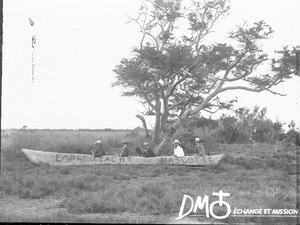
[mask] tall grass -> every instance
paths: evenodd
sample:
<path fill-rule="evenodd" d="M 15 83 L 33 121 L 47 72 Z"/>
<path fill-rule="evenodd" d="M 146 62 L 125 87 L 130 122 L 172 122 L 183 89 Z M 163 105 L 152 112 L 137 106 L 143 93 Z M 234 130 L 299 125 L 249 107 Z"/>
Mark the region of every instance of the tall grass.
<path fill-rule="evenodd" d="M 13 223 L 11 222 L 24 223 L 33 223 L 31 222 L 38 223 L 75 223 L 79 224 L 88 223 L 97 223 L 95 224 L 104 223 L 114 223 L 119 224 L 123 223 L 132 224 L 141 224 L 162 223 L 167 222 L 169 218 L 154 216 L 150 216 L 144 217 L 136 216 L 129 214 L 118 214 L 114 215 L 110 214 L 100 215 L 95 214 L 87 216 L 88 215 L 81 215 L 71 214 L 67 212 L 63 211 L 59 211 L 57 212 L 49 213 L 45 215 L 15 215 L 14 213 L 6 215 L 0 213 L 0 222 L 6 222 Z"/>
<path fill-rule="evenodd" d="M 129 131 L 88 131 L 60 130 L 53 131 L 49 130 L 16 130 L 10 133 L 9 137 L 5 136 L 1 137 L 1 140 L 5 143 L 1 144 L 1 148 L 8 160 L 10 161 L 20 157 L 24 154 L 19 151 L 23 148 L 25 148 L 46 151 L 65 152 L 72 153 L 83 153 L 90 154 L 90 150 L 94 148 L 94 142 L 97 140 L 101 140 L 104 144 L 107 154 L 115 154 L 120 152 L 122 146 L 120 142 L 124 139 L 128 141 L 130 146 L 132 149 L 131 154 L 136 154 L 133 150 L 135 146 L 139 146 L 143 142 L 143 138 L 140 133 Z"/>
<path fill-rule="evenodd" d="M 55 197 L 63 200 L 61 204 L 69 213 L 81 214 L 98 213 L 132 213 L 140 215 L 161 215 L 178 213 L 183 195 L 188 193 L 194 200 L 198 196 L 208 195 L 212 202 L 216 199 L 211 193 L 222 190 L 231 194 L 227 201 L 231 204 L 231 208 L 296 208 L 297 186 L 295 172 L 296 153 L 300 151 L 293 147 L 287 148 L 280 152 L 276 151 L 273 145 L 257 145 L 243 144 L 221 145 L 217 148 L 212 148 L 212 153 L 225 153 L 226 155 L 218 166 L 212 167 L 202 167 L 198 168 L 160 165 L 155 166 L 137 165 L 117 165 L 77 166 L 55 167 L 32 165 L 20 150 L 22 148 L 29 148 L 47 151 L 61 151 L 83 153 L 87 153 L 96 139 L 101 139 L 114 153 L 120 150 L 119 140 L 126 138 L 131 140 L 135 145 L 143 141 L 139 134 L 124 132 L 64 131 L 36 131 L 32 132 L 22 131 L 17 131 L 0 138 L 4 140 L 1 145 L 3 155 L 2 166 L 2 175 L 0 179 L 0 191 L 5 195 L 15 195 L 25 199 L 34 198 Z M 253 219 L 228 217 L 224 222 L 257 222 Z M 67 221 L 79 221 L 72 217 L 62 216 L 61 219 Z M 217 208 L 215 214 L 224 214 L 224 208 Z M 261 222 L 270 222 L 266 217 Z M 202 210 L 195 214 L 205 214 Z"/>
<path fill-rule="evenodd" d="M 163 214 L 176 212 L 180 206 L 182 195 L 183 194 L 168 185 L 161 182 L 148 182 L 150 183 L 140 184 L 136 186 L 126 187 L 114 187 L 103 191 L 91 192 L 83 192 L 79 195 L 68 199 L 64 202 L 64 206 L 69 209 L 69 211 L 77 213 L 113 213 L 126 212 L 142 214 L 150 214 L 154 215 L 159 214 Z"/>

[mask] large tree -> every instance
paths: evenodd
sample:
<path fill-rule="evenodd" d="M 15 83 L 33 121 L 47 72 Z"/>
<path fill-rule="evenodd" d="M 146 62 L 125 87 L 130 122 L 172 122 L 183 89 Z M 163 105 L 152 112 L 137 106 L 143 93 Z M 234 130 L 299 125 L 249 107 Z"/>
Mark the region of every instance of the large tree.
<path fill-rule="evenodd" d="M 134 48 L 132 57 L 122 59 L 113 71 L 117 74 L 115 85 L 124 87 L 123 96 L 138 96 L 147 108 L 145 115 L 151 115 L 155 116 L 154 132 L 151 143 L 157 154 L 160 155 L 167 141 L 173 136 L 177 129 L 191 117 L 200 114 L 203 110 L 211 112 L 217 109 L 229 107 L 233 101 L 222 102 L 218 96 L 221 92 L 236 90 L 243 90 L 251 92 L 257 92 L 268 91 L 274 94 L 282 95 L 272 90 L 273 87 L 296 74 L 296 53 L 298 48 L 290 48 L 286 47 L 276 52 L 277 56 L 269 57 L 261 48 L 262 41 L 269 39 L 273 32 L 272 28 L 262 20 L 251 25 L 245 23 L 229 34 L 230 43 L 224 43 L 204 44 L 204 38 L 208 38 L 218 20 L 228 14 L 230 8 L 227 0 L 210 0 L 188 2 L 179 0 L 147 0 L 142 5 L 136 17 L 130 18 L 130 22 L 136 23 L 139 27 L 142 36 L 138 47 Z M 269 74 L 257 74 L 257 68 L 263 64 L 270 66 Z"/>

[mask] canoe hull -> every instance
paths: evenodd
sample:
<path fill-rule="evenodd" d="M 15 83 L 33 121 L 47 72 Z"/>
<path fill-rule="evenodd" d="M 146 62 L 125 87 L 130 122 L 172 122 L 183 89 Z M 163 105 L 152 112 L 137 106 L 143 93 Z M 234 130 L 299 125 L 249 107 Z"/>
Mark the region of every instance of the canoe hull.
<path fill-rule="evenodd" d="M 30 161 L 37 164 L 47 164 L 53 166 L 81 165 L 121 164 L 128 164 L 157 165 L 161 164 L 172 165 L 179 165 L 204 166 L 215 165 L 219 163 L 224 154 L 215 155 L 207 156 L 188 156 L 180 157 L 166 156 L 152 157 L 148 158 L 135 156 L 124 157 L 114 156 L 104 156 L 95 158 L 91 155 L 85 154 L 72 154 L 68 153 L 48 152 L 26 149 L 22 149 L 22 150 Z"/>

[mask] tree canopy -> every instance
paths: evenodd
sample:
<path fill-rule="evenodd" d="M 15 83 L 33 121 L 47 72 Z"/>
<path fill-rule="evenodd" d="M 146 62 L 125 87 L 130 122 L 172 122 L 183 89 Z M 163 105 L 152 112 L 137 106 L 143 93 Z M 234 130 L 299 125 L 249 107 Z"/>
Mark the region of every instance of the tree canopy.
<path fill-rule="evenodd" d="M 139 27 L 142 37 L 138 47 L 134 48 L 132 57 L 124 58 L 114 70 L 117 75 L 113 85 L 124 87 L 123 96 L 138 96 L 147 108 L 145 115 L 155 115 L 154 135 L 152 139 L 152 147 L 156 147 L 156 153 L 160 154 L 164 145 L 184 122 L 192 116 L 199 114 L 203 110 L 213 112 L 219 109 L 229 108 L 237 99 L 226 102 L 222 102 L 218 96 L 222 92 L 233 90 L 243 90 L 253 92 L 267 91 L 274 94 L 283 95 L 272 90 L 272 88 L 297 74 L 296 65 L 296 53 L 299 49 L 299 46 L 291 48 L 287 46 L 280 50 L 275 50 L 276 56 L 270 57 L 262 49 L 262 43 L 271 37 L 273 29 L 262 20 L 251 24 L 244 23 L 228 34 L 232 44 L 222 43 L 205 44 L 203 39 L 210 36 L 217 21 L 229 13 L 230 7 L 227 0 L 186 1 L 178 0 L 147 0 L 142 5 L 136 17 L 130 18 L 130 22 L 136 23 Z M 263 64 L 269 66 L 269 72 L 265 74 L 258 73 L 257 68 Z"/>

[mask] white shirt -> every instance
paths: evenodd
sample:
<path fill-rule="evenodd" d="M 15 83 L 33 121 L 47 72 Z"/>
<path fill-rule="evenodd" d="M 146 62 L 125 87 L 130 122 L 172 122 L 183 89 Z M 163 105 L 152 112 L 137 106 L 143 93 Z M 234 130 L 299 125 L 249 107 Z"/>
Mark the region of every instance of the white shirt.
<path fill-rule="evenodd" d="M 177 148 L 174 148 L 174 155 L 178 156 L 179 157 L 184 156 L 184 152 L 182 148 L 178 145 Z"/>

